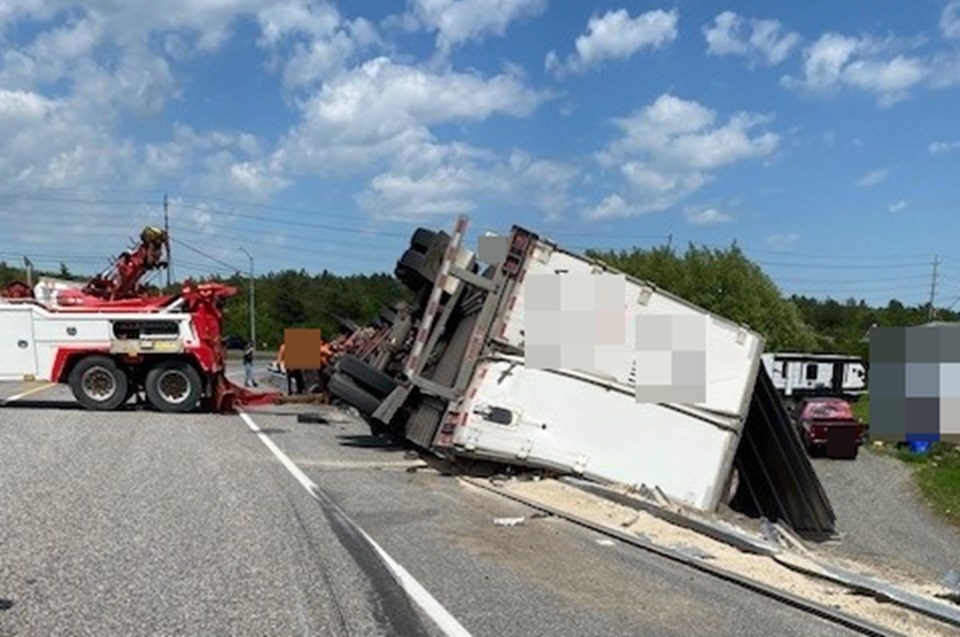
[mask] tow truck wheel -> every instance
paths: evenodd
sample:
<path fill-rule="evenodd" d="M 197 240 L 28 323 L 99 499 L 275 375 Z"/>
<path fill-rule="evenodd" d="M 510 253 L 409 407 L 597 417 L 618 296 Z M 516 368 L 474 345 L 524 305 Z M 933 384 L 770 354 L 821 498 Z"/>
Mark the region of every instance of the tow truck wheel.
<path fill-rule="evenodd" d="M 192 411 L 198 405 L 202 391 L 202 381 L 197 370 L 184 361 L 174 360 L 160 362 L 150 369 L 146 375 L 145 390 L 147 398 L 151 405 L 162 412 L 181 413 Z"/>
<path fill-rule="evenodd" d="M 129 382 L 126 374 L 111 357 L 96 355 L 83 358 L 75 365 L 69 376 L 69 385 L 75 398 L 81 405 L 90 410 L 107 411 L 115 410 L 129 399 Z"/>

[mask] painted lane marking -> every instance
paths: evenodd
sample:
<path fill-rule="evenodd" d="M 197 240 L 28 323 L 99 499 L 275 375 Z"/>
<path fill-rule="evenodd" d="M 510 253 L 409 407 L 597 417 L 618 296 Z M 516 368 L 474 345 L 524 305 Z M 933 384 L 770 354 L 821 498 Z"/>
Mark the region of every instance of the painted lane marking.
<path fill-rule="evenodd" d="M 0 399 L 0 405 L 5 405 L 52 388 L 57 386 L 59 383 L 47 383 L 47 384 L 29 389 L 8 398 Z"/>
<path fill-rule="evenodd" d="M 348 517 L 345 512 L 327 497 L 319 487 L 266 435 L 246 412 L 240 411 L 239 414 L 249 429 L 255 433 L 261 441 L 304 488 L 316 499 L 326 506 L 334 508 L 342 519 L 350 524 L 373 548 L 393 576 L 413 602 L 417 604 L 444 633 L 452 637 L 472 637 L 466 628 L 429 593 L 424 586 L 396 561 L 361 528 Z"/>

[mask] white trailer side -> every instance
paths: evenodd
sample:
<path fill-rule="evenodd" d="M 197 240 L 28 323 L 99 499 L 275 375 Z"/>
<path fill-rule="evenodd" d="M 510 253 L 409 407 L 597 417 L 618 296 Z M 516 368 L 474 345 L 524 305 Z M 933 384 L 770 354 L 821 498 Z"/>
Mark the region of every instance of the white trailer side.
<path fill-rule="evenodd" d="M 660 488 L 664 493 L 701 510 L 713 510 L 721 499 L 751 400 L 764 340 L 758 333 L 701 309 L 650 284 L 625 276 L 623 305 L 627 324 L 620 363 L 597 370 L 546 370 L 526 368 L 522 353 L 525 342 L 524 301 L 526 280 L 537 274 L 624 275 L 592 260 L 561 249 L 546 240 L 537 240 L 524 260 L 518 283 L 500 307 L 482 357 L 471 371 L 470 382 L 464 395 L 451 403 L 434 445 L 460 454 L 567 471 L 603 480 Z M 635 350 L 634 318 L 646 315 L 703 316 L 706 326 L 706 401 L 698 404 L 665 404 L 637 402 L 631 369 L 644 363 Z M 515 352 L 505 357 L 505 349 Z"/>

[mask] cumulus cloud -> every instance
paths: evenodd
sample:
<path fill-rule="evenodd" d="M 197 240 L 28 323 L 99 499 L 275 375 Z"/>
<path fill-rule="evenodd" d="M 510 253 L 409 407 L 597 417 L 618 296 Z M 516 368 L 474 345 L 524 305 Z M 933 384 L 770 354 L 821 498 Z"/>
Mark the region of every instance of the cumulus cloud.
<path fill-rule="evenodd" d="M 575 42 L 576 53 L 569 54 L 563 62 L 556 52 L 552 51 L 547 55 L 545 63 L 547 70 L 559 75 L 566 73 L 581 73 L 596 67 L 609 60 L 625 60 L 644 49 L 654 50 L 674 41 L 677 36 L 677 24 L 679 17 L 677 11 L 654 10 L 631 17 L 625 8 L 608 12 L 601 16 L 592 16 L 588 22 L 586 32 L 578 37 Z"/>
<path fill-rule="evenodd" d="M 526 86 L 522 78 L 506 73 L 491 77 L 455 72 L 431 73 L 415 67 L 396 63 L 385 57 L 379 57 L 333 79 L 304 104 L 301 121 L 282 141 L 273 159 L 287 169 L 325 174 L 348 171 L 394 156 L 406 148 L 421 145 L 431 140 L 430 126 L 450 122 L 480 121 L 495 115 L 526 117 L 542 102 L 544 96 Z"/>
<path fill-rule="evenodd" d="M 871 171 L 863 176 L 855 182 L 858 187 L 864 188 L 873 186 L 883 182 L 887 179 L 890 173 L 889 169 L 884 168 Z"/>
<path fill-rule="evenodd" d="M 706 208 L 704 209 L 688 209 L 685 215 L 689 223 L 696 225 L 714 225 L 728 222 L 733 219 L 729 214 L 721 212 L 714 208 Z"/>
<path fill-rule="evenodd" d="M 436 32 L 436 46 L 441 55 L 446 55 L 457 46 L 473 41 L 478 41 L 490 35 L 503 36 L 508 26 L 515 21 L 541 14 L 547 6 L 547 0 L 412 0 L 410 9 L 404 20 L 409 28 L 420 28 Z"/>
<path fill-rule="evenodd" d="M 835 93 L 843 89 L 853 89 L 873 93 L 881 107 L 889 107 L 910 97 L 911 91 L 922 87 L 936 89 L 951 87 L 960 84 L 960 56 L 953 52 L 943 51 L 922 54 L 915 51 L 923 43 L 922 39 L 903 40 L 890 37 L 881 39 L 867 35 L 856 37 L 831 32 L 823 35 L 804 51 L 802 73 L 799 77 L 783 76 L 780 83 L 787 88 L 822 95 Z"/>
<path fill-rule="evenodd" d="M 928 152 L 932 155 L 940 155 L 952 152 L 960 149 L 960 141 L 934 141 L 928 145 Z"/>
<path fill-rule="evenodd" d="M 601 166 L 617 169 L 628 186 L 626 196 L 617 196 L 631 205 L 625 206 L 613 198 L 594 209 L 588 216 L 595 218 L 613 215 L 638 214 L 666 209 L 700 189 L 713 178 L 717 170 L 736 163 L 770 155 L 779 144 L 779 136 L 771 132 L 753 132 L 770 121 L 769 117 L 747 112 L 736 113 L 725 122 L 719 122 L 716 112 L 699 103 L 664 94 L 651 104 L 629 116 L 614 120 L 622 135 L 596 155 Z"/>
<path fill-rule="evenodd" d="M 498 205 L 535 206 L 548 220 L 561 218 L 570 206 L 569 191 L 579 171 L 574 167 L 562 162 L 538 159 L 520 151 L 515 151 L 504 157 L 494 153 L 456 143 L 446 144 L 428 142 L 418 147 L 409 148 L 399 155 L 388 170 L 375 176 L 356 198 L 361 207 L 375 218 L 395 220 L 418 220 L 472 212 L 482 203 Z"/>
<path fill-rule="evenodd" d="M 708 55 L 719 56 L 733 55 L 746 57 L 753 64 L 761 63 L 775 65 L 784 61 L 801 41 L 799 34 L 785 30 L 779 21 L 773 20 L 742 17 L 731 11 L 725 11 L 714 18 L 713 22 L 704 26 L 702 30 L 708 45 L 707 51 Z"/>

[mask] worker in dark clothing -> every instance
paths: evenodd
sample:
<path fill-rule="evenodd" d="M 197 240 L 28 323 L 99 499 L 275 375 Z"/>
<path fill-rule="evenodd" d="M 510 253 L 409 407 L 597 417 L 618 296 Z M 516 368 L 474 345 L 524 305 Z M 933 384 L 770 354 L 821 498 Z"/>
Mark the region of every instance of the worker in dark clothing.
<path fill-rule="evenodd" d="M 243 354 L 243 363 L 245 371 L 245 387 L 257 387 L 258 385 L 254 377 L 253 360 L 254 349 L 252 341 L 246 345 Z"/>

